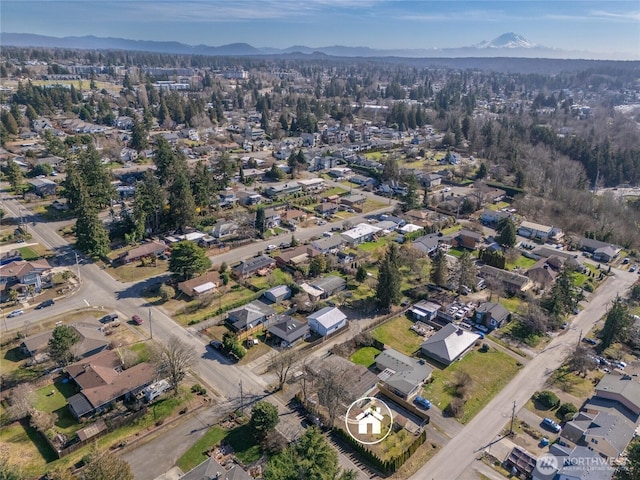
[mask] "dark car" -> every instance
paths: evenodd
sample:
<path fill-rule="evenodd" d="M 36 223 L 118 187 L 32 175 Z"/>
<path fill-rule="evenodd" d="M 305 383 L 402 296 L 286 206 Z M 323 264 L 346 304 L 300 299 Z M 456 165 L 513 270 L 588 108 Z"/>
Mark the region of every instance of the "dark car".
<path fill-rule="evenodd" d="M 430 409 L 432 405 L 431 401 L 427 399 L 420 396 L 418 396 L 414 399 L 414 403 L 420 407 L 421 408 L 426 409 Z"/>
<path fill-rule="evenodd" d="M 217 340 L 214 339 L 209 342 L 209 346 L 217 350 L 222 350 L 223 348 L 223 343 L 218 340 Z"/>
<path fill-rule="evenodd" d="M 137 325 L 142 325 L 143 321 L 141 317 L 137 315 L 133 315 L 132 317 L 132 321 Z"/>
<path fill-rule="evenodd" d="M 37 306 L 36 305 L 36 309 L 40 309 L 48 307 L 54 305 L 55 303 L 53 299 L 49 299 L 42 302 Z"/>
<path fill-rule="evenodd" d="M 103 316 L 100 320 L 101 323 L 108 323 L 114 321 L 118 319 L 118 314 L 114 313 Z"/>
<path fill-rule="evenodd" d="M 583 339 L 584 342 L 589 344 L 592 345 L 597 345 L 597 340 L 591 338 L 585 337 Z"/>

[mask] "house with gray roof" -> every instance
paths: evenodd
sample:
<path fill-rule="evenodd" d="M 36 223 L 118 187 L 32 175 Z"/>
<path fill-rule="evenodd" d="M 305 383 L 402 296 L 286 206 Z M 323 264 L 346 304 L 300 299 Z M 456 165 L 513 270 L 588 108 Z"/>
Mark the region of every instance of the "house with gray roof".
<path fill-rule="evenodd" d="M 418 238 L 413 241 L 412 246 L 417 249 L 425 255 L 429 255 L 436 251 L 443 237 L 437 233 L 431 233 Z"/>
<path fill-rule="evenodd" d="M 556 465 L 550 464 L 550 470 L 535 468 L 532 473 L 532 480 L 611 480 L 615 471 L 615 467 L 611 465 L 596 452 L 584 446 L 577 446 L 568 452 L 566 448 L 558 447 L 555 443 L 550 450 L 556 461 Z"/>
<path fill-rule="evenodd" d="M 295 319 L 287 315 L 281 315 L 276 318 L 275 321 L 268 329 L 269 334 L 279 339 L 282 347 L 289 347 L 309 336 L 310 329 L 307 323 Z"/>
<path fill-rule="evenodd" d="M 386 349 L 376 357 L 376 367 L 381 373 L 377 376 L 385 386 L 394 393 L 404 399 L 409 399 L 431 376 L 433 369 L 425 361 L 410 357 L 393 349 Z"/>
<path fill-rule="evenodd" d="M 320 239 L 316 240 L 311 243 L 311 246 L 318 251 L 324 254 L 337 252 L 345 243 L 340 235 L 332 235 L 328 237 L 323 237 Z"/>
<path fill-rule="evenodd" d="M 272 268 L 274 267 L 276 263 L 274 259 L 266 255 L 260 255 L 247 260 L 243 261 L 237 266 L 233 267 L 232 272 L 235 277 L 246 279 L 257 273 L 263 272 L 265 274 Z"/>
<path fill-rule="evenodd" d="M 79 341 L 73 345 L 72 349 L 73 353 L 76 358 L 87 358 L 104 350 L 108 347 L 109 342 L 98 324 L 92 323 L 96 320 L 91 317 L 70 326 L 79 335 Z M 25 338 L 21 345 L 23 352 L 29 356 L 34 357 L 47 352 L 49 339 L 53 336 L 53 329 Z"/>
<path fill-rule="evenodd" d="M 290 288 L 286 285 L 280 285 L 273 287 L 264 292 L 264 297 L 268 300 L 274 303 L 278 303 L 282 301 L 290 298 L 292 293 Z"/>
<path fill-rule="evenodd" d="M 610 411 L 586 412 L 579 412 L 573 420 L 567 423 L 563 429 L 561 436 L 577 445 L 585 446 L 604 457 L 615 459 L 621 455 L 634 436 L 636 425 L 612 409 Z"/>
<path fill-rule="evenodd" d="M 499 303 L 486 302 L 483 303 L 476 309 L 475 316 L 476 323 L 480 323 L 490 329 L 500 328 L 503 324 L 509 320 L 511 313 Z"/>
<path fill-rule="evenodd" d="M 605 374 L 596 387 L 596 393 L 594 397 L 613 401 L 624 407 L 636 416 L 640 415 L 640 383 L 633 377 L 626 375 L 622 375 Z"/>
<path fill-rule="evenodd" d="M 482 265 L 479 270 L 479 276 L 485 280 L 495 280 L 501 282 L 505 290 L 512 292 L 523 292 L 532 287 L 533 283 L 528 277 L 517 273 L 504 270 L 488 265 Z"/>
<path fill-rule="evenodd" d="M 326 307 L 313 313 L 307 317 L 308 324 L 310 329 L 323 337 L 328 335 L 346 326 L 347 324 L 347 316 L 339 309 L 335 307 Z"/>
<path fill-rule="evenodd" d="M 316 288 L 322 290 L 321 298 L 328 298 L 345 289 L 347 284 L 346 280 L 342 277 L 335 275 L 330 275 L 314 281 L 310 285 Z"/>
<path fill-rule="evenodd" d="M 182 476 L 179 480 L 253 480 L 251 476 L 237 464 L 234 464 L 228 469 L 219 464 L 214 457 L 210 457 Z"/>
<path fill-rule="evenodd" d="M 480 340 L 480 335 L 460 328 L 453 324 L 449 323 L 421 344 L 421 352 L 425 355 L 443 364 L 448 365 L 462 357 L 472 349 L 476 341 Z"/>
<path fill-rule="evenodd" d="M 237 309 L 233 310 L 228 313 L 227 323 L 233 330 L 237 331 L 248 330 L 253 328 L 260 324 L 264 323 L 275 315 L 275 310 L 259 300 L 255 300 Z"/>

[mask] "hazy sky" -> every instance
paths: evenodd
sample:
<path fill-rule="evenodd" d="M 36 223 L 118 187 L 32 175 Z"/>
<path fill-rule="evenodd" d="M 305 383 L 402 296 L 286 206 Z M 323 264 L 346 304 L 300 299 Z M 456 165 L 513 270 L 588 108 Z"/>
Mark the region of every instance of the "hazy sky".
<path fill-rule="evenodd" d="M 516 32 L 532 42 L 554 48 L 600 52 L 625 52 L 636 59 L 640 54 L 640 1 L 590 0 L 531 1 L 527 0 L 489 1 L 423 0 L 175 0 L 93 1 L 89 0 L 0 0 L 0 27 L 3 32 L 34 33 L 59 37 L 89 35 L 119 37 L 140 40 L 163 40 L 216 46 L 243 41 L 257 47 L 272 47 L 283 48 L 295 45 L 314 47 L 337 45 L 383 48 L 432 48 L 468 46 L 494 38 L 505 32 Z"/>

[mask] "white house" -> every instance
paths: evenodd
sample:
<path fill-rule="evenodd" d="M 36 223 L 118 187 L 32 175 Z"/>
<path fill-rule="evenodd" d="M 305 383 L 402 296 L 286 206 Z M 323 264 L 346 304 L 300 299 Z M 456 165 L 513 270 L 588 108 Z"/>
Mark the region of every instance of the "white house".
<path fill-rule="evenodd" d="M 326 307 L 316 312 L 315 312 L 307 317 L 308 324 L 311 330 L 323 337 L 332 333 L 347 325 L 347 316 L 342 311 L 335 307 Z"/>
<path fill-rule="evenodd" d="M 346 231 L 341 234 L 341 236 L 345 241 L 351 245 L 355 245 L 366 242 L 371 240 L 375 234 L 381 230 L 381 229 L 375 226 L 365 223 L 360 223 L 351 229 Z"/>
<path fill-rule="evenodd" d="M 381 424 L 383 417 L 379 412 L 379 408 L 373 406 L 356 416 L 356 420 L 358 421 L 358 434 L 369 434 L 369 426 L 371 426 L 371 434 L 378 435 L 381 433 Z"/>

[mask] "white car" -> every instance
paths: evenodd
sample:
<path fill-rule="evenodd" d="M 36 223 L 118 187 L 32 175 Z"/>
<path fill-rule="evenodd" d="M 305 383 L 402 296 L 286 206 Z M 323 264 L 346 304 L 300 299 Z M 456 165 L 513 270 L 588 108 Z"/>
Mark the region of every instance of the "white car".
<path fill-rule="evenodd" d="M 7 318 L 11 318 L 16 317 L 23 314 L 24 312 L 23 310 L 19 309 L 20 310 L 15 310 L 11 312 L 7 315 Z"/>
<path fill-rule="evenodd" d="M 269 251 L 274 250 L 278 248 L 276 245 L 271 244 L 267 246 L 267 250 Z"/>
<path fill-rule="evenodd" d="M 450 192 L 451 190 L 451 188 L 449 187 L 447 187 L 442 191 L 446 192 Z"/>

